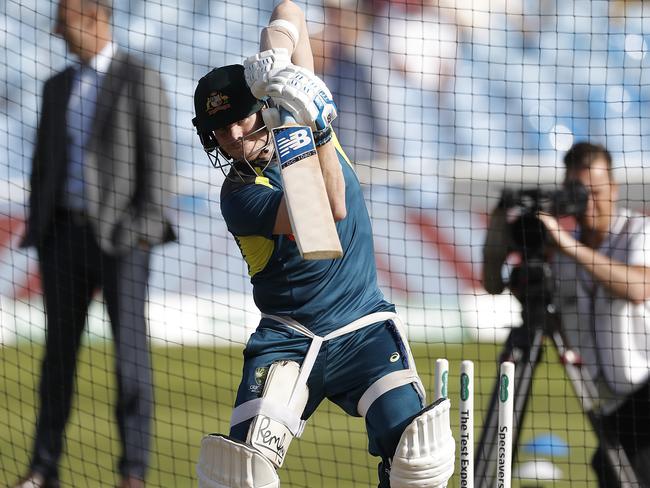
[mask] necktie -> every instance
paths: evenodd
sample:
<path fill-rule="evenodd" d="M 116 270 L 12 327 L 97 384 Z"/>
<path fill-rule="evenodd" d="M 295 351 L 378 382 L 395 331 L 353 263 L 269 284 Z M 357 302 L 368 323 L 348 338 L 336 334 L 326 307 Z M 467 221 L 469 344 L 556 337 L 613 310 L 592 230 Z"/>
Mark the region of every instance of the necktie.
<path fill-rule="evenodd" d="M 68 173 L 66 189 L 66 207 L 81 210 L 85 209 L 84 194 L 84 165 L 85 151 L 92 129 L 99 88 L 99 77 L 97 71 L 87 65 L 82 65 L 75 77 L 67 114 L 68 148 Z"/>

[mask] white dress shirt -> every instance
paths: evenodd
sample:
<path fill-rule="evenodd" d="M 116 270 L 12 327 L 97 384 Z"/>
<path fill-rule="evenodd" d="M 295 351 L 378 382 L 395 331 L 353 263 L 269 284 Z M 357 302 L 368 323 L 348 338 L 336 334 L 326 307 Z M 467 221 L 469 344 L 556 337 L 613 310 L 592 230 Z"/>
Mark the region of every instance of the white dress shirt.
<path fill-rule="evenodd" d="M 650 375 L 650 301 L 635 305 L 630 301 L 613 296 L 604 286 L 596 283 L 592 276 L 573 260 L 558 253 L 554 263 L 558 303 L 561 311 L 565 333 L 570 345 L 579 351 L 585 365 L 601 387 L 606 385 L 611 394 L 603 407 L 605 414 L 615 410 L 628 396 L 646 383 Z M 597 251 L 614 260 L 630 265 L 650 266 L 650 218 L 624 208 L 619 208 L 611 226 L 610 232 Z"/>
<path fill-rule="evenodd" d="M 93 127 L 96 105 L 102 83 L 108 70 L 117 46 L 113 43 L 108 43 L 88 64 L 80 63 L 75 72 L 66 114 L 66 121 L 68 137 L 67 142 L 67 150 L 68 162 L 66 182 L 63 197 L 63 206 L 71 209 L 80 210 L 85 210 L 84 185 L 85 185 L 84 170 L 85 149 Z"/>

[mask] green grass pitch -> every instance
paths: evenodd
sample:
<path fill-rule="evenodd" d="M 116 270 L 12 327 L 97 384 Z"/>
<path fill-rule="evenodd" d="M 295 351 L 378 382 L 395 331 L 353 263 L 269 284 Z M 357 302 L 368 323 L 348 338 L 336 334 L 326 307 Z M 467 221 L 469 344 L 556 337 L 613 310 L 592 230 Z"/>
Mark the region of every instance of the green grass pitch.
<path fill-rule="evenodd" d="M 167 347 L 153 349 L 155 384 L 155 419 L 148 487 L 196 487 L 194 467 L 202 434 L 212 432 L 227 432 L 230 413 L 241 370 L 242 346 L 230 348 Z M 62 460 L 61 475 L 64 487 L 112 487 L 117 480 L 114 469 L 119 447 L 113 412 L 115 394 L 112 347 L 108 342 L 83 347 L 80 357 L 74 409 L 67 430 L 66 454 Z M 348 417 L 326 401 L 311 419 L 302 438 L 293 441 L 281 472 L 282 487 L 376 487 L 376 460 L 367 454 L 364 427 L 361 419 Z M 513 486 L 589 487 L 596 483 L 589 465 L 596 440 L 552 351 L 548 347 L 549 354 L 536 373 L 533 393 L 522 433 L 522 443 L 537 434 L 551 432 L 565 439 L 570 445 L 570 456 L 551 459 L 563 471 L 563 479 L 555 482 L 513 481 Z M 0 484 L 7 485 L 24 472 L 33 438 L 42 347 L 24 343 L 16 347 L 0 347 Z M 487 405 L 497 370 L 496 360 L 501 346 L 487 345 L 415 344 L 413 348 L 420 374 L 428 390 L 433 391 L 433 367 L 437 357 L 447 357 L 450 363 L 450 392 L 453 429 L 458 425 L 458 372 L 461 359 L 475 360 L 476 390 L 475 439 L 479 441 L 482 411 Z M 460 486 L 455 477 L 449 487 Z"/>

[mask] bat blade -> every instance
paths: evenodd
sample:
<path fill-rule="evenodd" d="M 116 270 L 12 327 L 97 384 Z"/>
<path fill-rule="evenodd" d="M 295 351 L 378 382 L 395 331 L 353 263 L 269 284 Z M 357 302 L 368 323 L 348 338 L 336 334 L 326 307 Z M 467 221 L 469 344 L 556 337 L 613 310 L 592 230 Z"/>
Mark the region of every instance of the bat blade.
<path fill-rule="evenodd" d="M 323 179 L 311 128 L 288 122 L 285 117 L 285 124 L 272 130 L 273 140 L 281 173 L 287 207 L 295 239 L 302 257 L 307 260 L 341 258 L 342 250 Z"/>

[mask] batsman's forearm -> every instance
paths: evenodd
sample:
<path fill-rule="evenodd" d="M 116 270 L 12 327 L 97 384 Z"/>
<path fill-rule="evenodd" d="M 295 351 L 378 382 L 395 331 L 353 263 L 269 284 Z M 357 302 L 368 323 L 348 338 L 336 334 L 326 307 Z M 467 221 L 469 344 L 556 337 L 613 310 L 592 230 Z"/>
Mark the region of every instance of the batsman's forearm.
<path fill-rule="evenodd" d="M 261 51 L 273 48 L 286 48 L 291 54 L 291 59 L 294 64 L 308 69 L 313 72 L 314 68 L 313 56 L 309 39 L 309 35 L 305 18 L 301 8 L 290 0 L 283 0 L 273 11 L 270 21 L 279 20 L 284 20 L 293 24 L 299 34 L 298 43 L 294 46 L 291 37 L 286 34 L 282 29 L 268 27 L 262 30 L 260 42 Z"/>
<path fill-rule="evenodd" d="M 615 296 L 638 304 L 650 299 L 650 269 L 643 266 L 628 265 L 612 259 L 579 242 L 578 244 L 571 249 L 564 250 L 565 253 L 571 256 L 589 272 L 597 282 L 603 285 L 609 292 Z"/>
<path fill-rule="evenodd" d="M 274 8 L 270 21 L 281 20 L 289 22 L 297 29 L 299 36 L 298 43 L 294 46 L 291 37 L 284 32 L 282 28 L 270 27 L 263 29 L 260 42 L 260 47 L 262 51 L 273 48 L 286 48 L 291 54 L 291 59 L 294 64 L 308 69 L 313 72 L 314 68 L 313 58 L 306 21 L 303 12 L 300 7 L 290 0 L 283 0 Z M 321 168 L 331 210 L 335 221 L 343 220 L 347 213 L 345 199 L 345 182 L 334 144 L 330 141 L 317 148 Z"/>
<path fill-rule="evenodd" d="M 343 220 L 347 214 L 345 194 L 345 181 L 335 148 L 334 144 L 330 142 L 317 148 L 321 168 L 331 210 L 335 221 Z"/>

